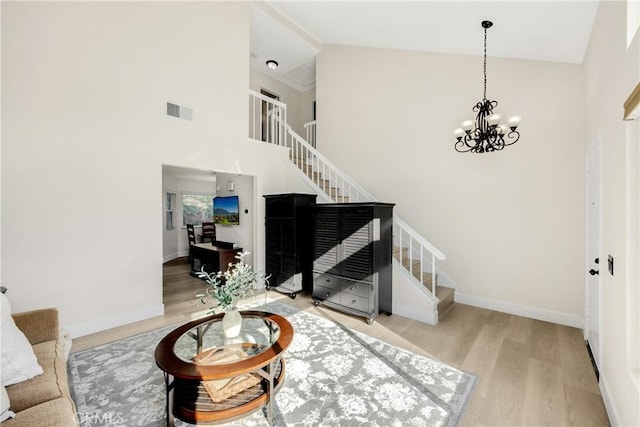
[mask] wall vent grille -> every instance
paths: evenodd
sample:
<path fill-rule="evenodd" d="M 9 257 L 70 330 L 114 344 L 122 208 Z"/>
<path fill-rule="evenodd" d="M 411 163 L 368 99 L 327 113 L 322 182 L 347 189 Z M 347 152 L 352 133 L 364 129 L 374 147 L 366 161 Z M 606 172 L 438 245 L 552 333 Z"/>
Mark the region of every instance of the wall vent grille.
<path fill-rule="evenodd" d="M 168 102 L 167 101 L 166 107 L 166 111 L 167 115 L 188 120 L 192 120 L 193 111 L 191 108 Z"/>

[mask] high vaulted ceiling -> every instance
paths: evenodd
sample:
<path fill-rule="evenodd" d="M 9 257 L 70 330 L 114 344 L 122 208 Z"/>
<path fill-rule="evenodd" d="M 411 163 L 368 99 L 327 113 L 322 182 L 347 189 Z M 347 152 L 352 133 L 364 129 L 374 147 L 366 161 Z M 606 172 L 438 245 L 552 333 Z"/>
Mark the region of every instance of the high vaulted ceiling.
<path fill-rule="evenodd" d="M 315 56 L 324 44 L 332 44 L 472 55 L 483 55 L 483 30 L 480 24 L 484 19 L 494 21 L 494 27 L 488 30 L 488 56 L 573 63 L 582 63 L 585 54 L 598 5 L 597 1 L 574 0 L 570 1 L 453 1 L 269 1 L 261 7 L 254 7 L 251 23 L 251 62 L 253 67 L 299 90 L 306 90 L 313 87 L 315 76 Z M 267 70 L 264 64 L 267 59 L 275 59 L 281 66 L 274 72 Z"/>

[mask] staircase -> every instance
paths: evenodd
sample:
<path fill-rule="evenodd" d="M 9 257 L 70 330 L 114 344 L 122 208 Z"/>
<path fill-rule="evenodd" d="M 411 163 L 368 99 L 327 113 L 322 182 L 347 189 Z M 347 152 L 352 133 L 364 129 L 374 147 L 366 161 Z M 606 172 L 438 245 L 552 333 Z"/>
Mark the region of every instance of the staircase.
<path fill-rule="evenodd" d="M 315 121 L 305 125 L 307 140 L 300 136 L 286 123 L 286 104 L 277 101 L 250 90 L 250 125 L 249 138 L 289 148 L 290 152 L 289 157 L 296 169 L 315 189 L 319 197 L 325 202 L 332 203 L 365 202 L 377 200 L 356 183 L 319 152 L 315 149 Z M 424 301 L 423 306 L 413 298 L 411 302 L 426 312 L 413 317 L 409 312 L 403 313 L 401 305 L 397 310 L 394 302 L 394 312 L 432 324 L 436 324 L 453 304 L 455 283 L 436 267 L 436 262 L 446 259 L 444 254 L 410 227 L 396 215 L 394 215 L 393 232 L 394 287 L 402 286 L 405 281 L 412 289 L 407 289 L 407 295 L 411 294 Z M 313 145 L 306 140 L 313 141 Z"/>
<path fill-rule="evenodd" d="M 438 283 L 438 274 L 433 275 L 432 272 L 422 271 L 419 260 L 408 257 L 408 248 L 401 248 L 394 245 L 393 254 L 394 258 L 408 271 L 410 271 L 413 277 L 425 287 L 429 292 L 433 292 L 433 283 Z M 443 314 L 451 307 L 454 301 L 454 289 L 450 287 L 435 286 L 435 294 L 438 299 L 437 310 L 438 308 L 439 318 L 442 318 Z"/>

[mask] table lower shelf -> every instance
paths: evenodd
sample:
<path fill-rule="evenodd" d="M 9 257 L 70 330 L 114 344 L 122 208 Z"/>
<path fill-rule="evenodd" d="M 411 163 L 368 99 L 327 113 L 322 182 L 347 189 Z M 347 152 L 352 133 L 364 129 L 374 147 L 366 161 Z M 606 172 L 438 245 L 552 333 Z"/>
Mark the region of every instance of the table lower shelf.
<path fill-rule="evenodd" d="M 267 383 L 265 379 L 259 383 L 240 392 L 220 402 L 213 402 L 201 381 L 175 378 L 173 394 L 173 415 L 186 422 L 194 424 L 216 424 L 235 420 L 261 408 L 268 403 Z M 285 363 L 282 358 L 276 367 L 274 379 L 274 388 L 269 398 L 273 399 L 284 381 L 285 375 Z"/>

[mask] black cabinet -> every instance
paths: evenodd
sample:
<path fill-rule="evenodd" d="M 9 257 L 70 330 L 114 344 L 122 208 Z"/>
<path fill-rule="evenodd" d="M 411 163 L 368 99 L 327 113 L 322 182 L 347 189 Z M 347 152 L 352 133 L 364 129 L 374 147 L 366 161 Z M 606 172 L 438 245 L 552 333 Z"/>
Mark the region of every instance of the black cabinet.
<path fill-rule="evenodd" d="M 313 249 L 313 298 L 316 305 L 322 302 L 331 307 L 350 313 L 366 317 L 369 324 L 381 312 L 392 313 L 392 247 L 393 203 L 366 203 L 318 204 L 313 205 L 314 242 Z"/>
<path fill-rule="evenodd" d="M 297 292 L 304 290 L 311 291 L 312 287 L 311 258 L 312 225 L 310 205 L 315 203 L 316 195 L 291 193 L 289 194 L 265 195 L 265 266 L 266 274 L 271 274 L 269 281 L 269 286 L 294 298 Z"/>

